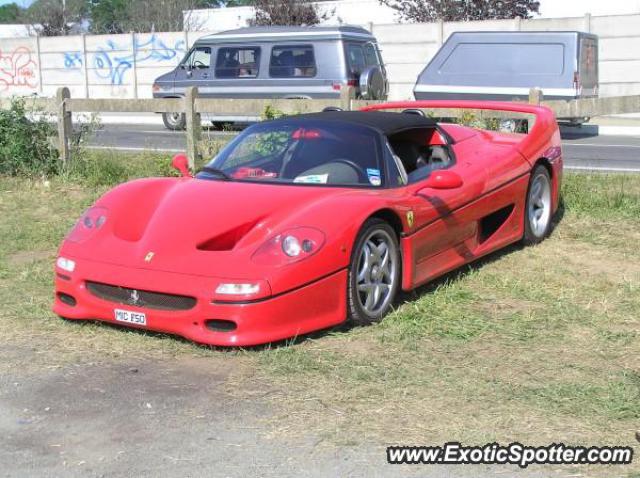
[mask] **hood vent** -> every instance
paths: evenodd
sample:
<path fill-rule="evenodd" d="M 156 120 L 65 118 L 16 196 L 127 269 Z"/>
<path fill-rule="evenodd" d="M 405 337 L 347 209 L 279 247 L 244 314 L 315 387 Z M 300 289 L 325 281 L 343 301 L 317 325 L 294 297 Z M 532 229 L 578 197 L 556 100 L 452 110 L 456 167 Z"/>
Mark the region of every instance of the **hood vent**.
<path fill-rule="evenodd" d="M 232 250 L 241 239 L 259 223 L 262 220 L 260 219 L 240 225 L 232 229 L 222 233 L 197 245 L 197 249 L 204 251 L 225 251 Z"/>

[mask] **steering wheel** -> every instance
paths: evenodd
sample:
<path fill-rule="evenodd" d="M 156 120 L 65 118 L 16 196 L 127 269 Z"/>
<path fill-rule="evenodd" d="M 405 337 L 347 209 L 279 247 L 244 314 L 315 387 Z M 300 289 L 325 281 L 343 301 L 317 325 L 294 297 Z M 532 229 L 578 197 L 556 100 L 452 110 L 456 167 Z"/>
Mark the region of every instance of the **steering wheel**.
<path fill-rule="evenodd" d="M 369 183 L 368 177 L 366 173 L 362 167 L 353 161 L 345 158 L 337 158 L 339 159 L 334 159 L 328 162 L 328 164 L 333 163 L 341 163 L 347 165 L 357 172 L 360 181 L 365 183 Z"/>
<path fill-rule="evenodd" d="M 197 60 L 193 62 L 193 66 L 196 68 L 207 68 L 207 66 L 201 61 Z"/>

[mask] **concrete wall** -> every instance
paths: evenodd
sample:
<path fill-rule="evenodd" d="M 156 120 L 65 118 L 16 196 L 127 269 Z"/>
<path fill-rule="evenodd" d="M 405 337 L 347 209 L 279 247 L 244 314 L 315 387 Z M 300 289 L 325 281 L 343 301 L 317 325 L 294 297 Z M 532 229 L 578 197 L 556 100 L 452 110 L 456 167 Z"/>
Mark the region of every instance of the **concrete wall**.
<path fill-rule="evenodd" d="M 0 38 L 28 37 L 33 31 L 30 25 L 22 24 L 0 24 Z"/>
<path fill-rule="evenodd" d="M 73 97 L 104 98 L 150 98 L 153 79 L 175 67 L 196 39 L 211 32 L 198 31 L 143 34 L 0 39 L 0 96 L 32 94 L 52 97 L 59 86 L 69 86 Z M 418 74 L 452 32 L 466 30 L 577 30 L 590 31 L 600 36 L 599 52 L 601 96 L 614 96 L 640 93 L 640 15 L 635 15 L 547 19 L 415 24 L 363 24 L 371 29 L 380 43 L 383 56 L 388 68 L 391 85 L 391 99 L 410 99 L 413 85 Z"/>

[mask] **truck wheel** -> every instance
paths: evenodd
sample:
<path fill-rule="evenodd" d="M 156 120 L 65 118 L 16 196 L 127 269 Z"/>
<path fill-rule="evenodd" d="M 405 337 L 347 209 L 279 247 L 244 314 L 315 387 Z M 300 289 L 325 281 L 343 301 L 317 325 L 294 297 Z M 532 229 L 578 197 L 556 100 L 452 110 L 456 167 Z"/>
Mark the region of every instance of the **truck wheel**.
<path fill-rule="evenodd" d="M 184 130 L 186 123 L 186 118 L 184 113 L 163 113 L 162 116 L 163 122 L 166 128 L 170 130 Z"/>

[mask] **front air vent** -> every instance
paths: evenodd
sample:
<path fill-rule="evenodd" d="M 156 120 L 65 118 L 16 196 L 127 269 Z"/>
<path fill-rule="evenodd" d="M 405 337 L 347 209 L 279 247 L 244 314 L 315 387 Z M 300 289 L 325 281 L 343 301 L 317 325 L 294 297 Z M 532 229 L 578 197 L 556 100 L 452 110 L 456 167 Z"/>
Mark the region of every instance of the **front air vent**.
<path fill-rule="evenodd" d="M 217 332 L 229 332 L 233 331 L 237 328 L 237 324 L 234 321 L 218 319 L 213 319 L 205 321 L 205 325 L 209 330 Z"/>
<path fill-rule="evenodd" d="M 60 292 L 58 292 L 57 295 L 58 299 L 63 303 L 69 306 L 76 306 L 77 301 L 74 297 L 68 294 Z"/>
<path fill-rule="evenodd" d="M 95 296 L 107 301 L 125 305 L 129 305 L 151 309 L 179 311 L 192 309 L 196 304 L 197 300 L 193 297 L 155 292 L 118 286 L 95 282 L 87 281 L 86 284 L 87 290 Z"/>

